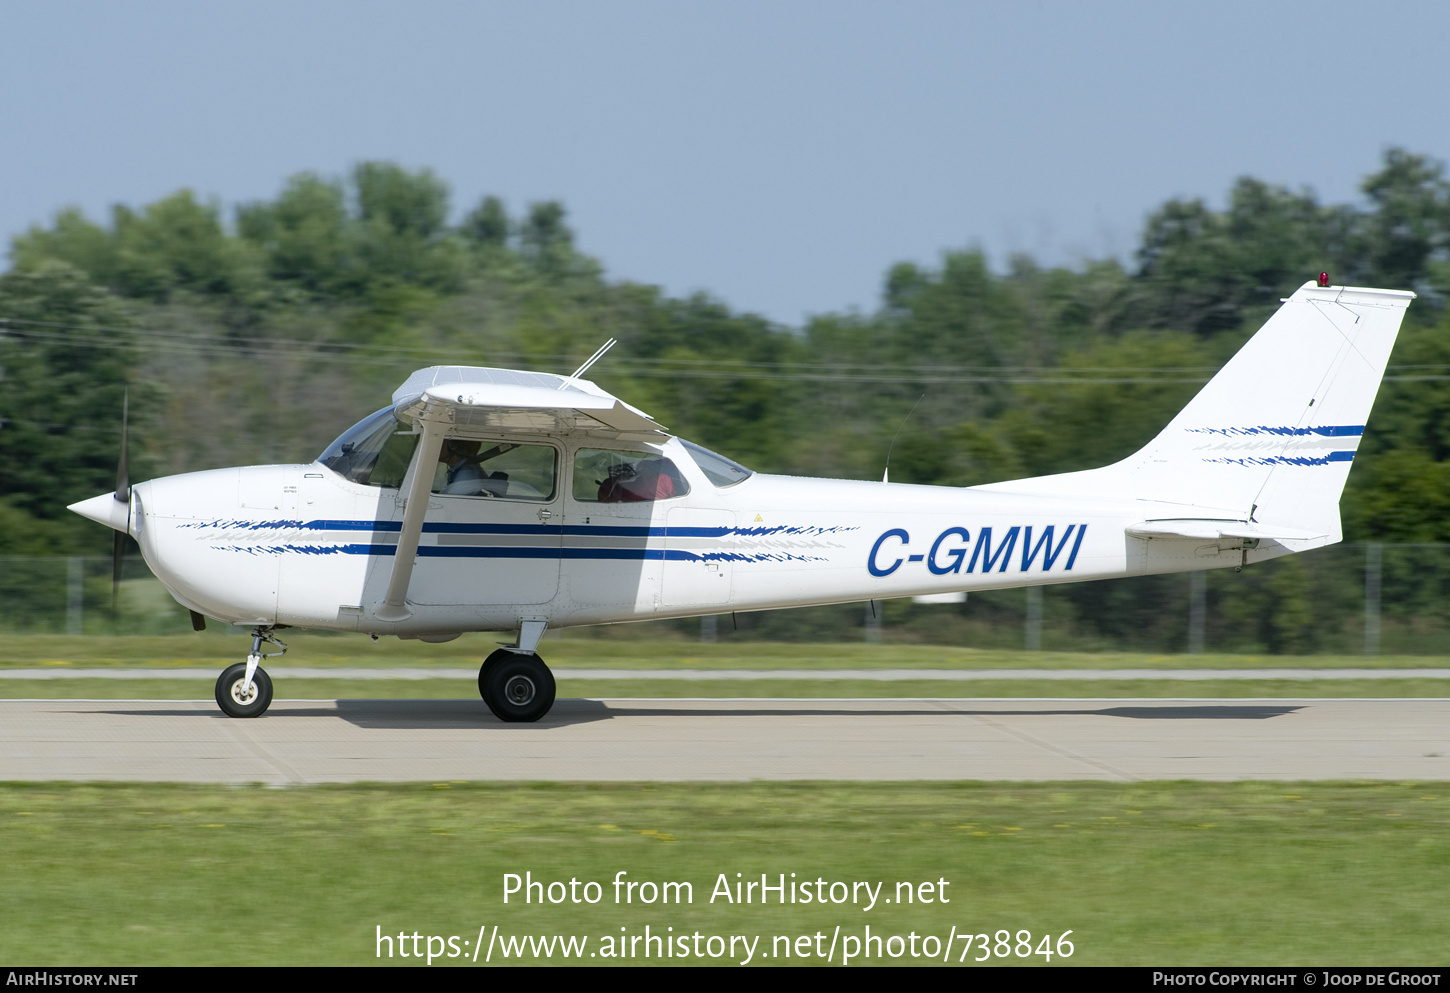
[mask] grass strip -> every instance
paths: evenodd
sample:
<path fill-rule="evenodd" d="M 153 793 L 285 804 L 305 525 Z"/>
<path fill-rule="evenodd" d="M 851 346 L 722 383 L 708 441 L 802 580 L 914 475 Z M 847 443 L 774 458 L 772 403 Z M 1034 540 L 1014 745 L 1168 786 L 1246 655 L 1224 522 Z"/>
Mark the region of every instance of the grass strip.
<path fill-rule="evenodd" d="M 40 965 L 417 965 L 417 959 L 377 958 L 377 932 L 475 938 L 481 925 L 508 935 L 587 934 L 596 952 L 605 938 L 642 934 L 761 935 L 760 950 L 780 954 L 802 936 L 843 934 L 926 935 L 1011 932 L 1014 952 L 992 964 L 1044 964 L 1042 956 L 1015 957 L 1018 930 L 1040 937 L 1072 930 L 1073 965 L 1443 965 L 1450 861 L 1450 785 L 1408 783 L 1153 783 L 1132 784 L 439 784 L 272 789 L 164 785 L 0 784 L 0 958 Z M 802 904 L 709 902 L 717 883 L 760 879 L 882 884 L 879 904 Z M 601 882 L 600 903 L 502 903 L 505 873 L 531 873 L 534 880 Z M 690 903 L 615 903 L 612 882 L 621 871 L 628 882 L 690 882 Z M 942 879 L 948 901 L 904 904 L 899 882 L 940 897 Z M 756 964 L 818 963 L 818 959 L 760 957 Z M 564 959 L 495 956 L 494 964 Z M 435 960 L 434 966 L 467 964 L 462 956 Z M 929 964 L 905 953 L 891 964 Z"/>

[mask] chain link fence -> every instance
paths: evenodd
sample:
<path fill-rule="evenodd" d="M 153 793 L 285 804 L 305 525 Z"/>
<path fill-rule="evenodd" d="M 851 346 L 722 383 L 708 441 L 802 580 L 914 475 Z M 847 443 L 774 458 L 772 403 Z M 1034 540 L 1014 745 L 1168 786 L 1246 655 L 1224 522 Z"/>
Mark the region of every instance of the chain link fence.
<path fill-rule="evenodd" d="M 1242 572 L 1223 570 L 975 593 L 960 603 L 918 603 L 905 599 L 863 604 L 722 616 L 699 623 L 701 640 L 745 639 L 832 641 L 858 640 L 1026 650 L 1309 655 L 1450 655 L 1450 544 L 1348 543 L 1246 567 Z M 682 635 L 691 621 L 675 625 Z"/>
<path fill-rule="evenodd" d="M 656 636 L 710 640 L 873 641 L 1068 651 L 1123 651 L 1167 653 L 1450 655 L 1450 544 L 1342 544 L 1249 567 L 1238 573 L 1228 570 L 974 593 L 960 603 L 919 604 L 907 599 L 761 612 L 600 629 L 599 636 L 634 638 Z M 114 595 L 110 560 L 102 557 L 0 557 L 0 629 L 7 633 L 152 634 L 190 631 L 190 619 L 137 557 L 128 557 Z"/>
<path fill-rule="evenodd" d="M 107 557 L 48 557 L 0 556 L 0 630 L 6 633 L 127 634 L 154 634 L 191 630 L 188 611 L 178 604 L 136 555 L 124 560 L 120 582 L 113 587 L 112 562 Z"/>

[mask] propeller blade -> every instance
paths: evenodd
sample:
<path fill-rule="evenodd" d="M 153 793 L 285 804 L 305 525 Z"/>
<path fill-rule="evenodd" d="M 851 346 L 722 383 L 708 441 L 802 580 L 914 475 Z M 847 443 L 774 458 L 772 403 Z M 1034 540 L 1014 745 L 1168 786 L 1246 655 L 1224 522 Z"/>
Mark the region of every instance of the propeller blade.
<path fill-rule="evenodd" d="M 113 623 L 117 615 L 118 591 L 121 578 L 125 549 L 125 543 L 129 533 L 131 492 L 129 483 L 128 448 L 129 390 L 123 392 L 123 414 L 120 455 L 118 463 L 116 489 L 113 497 L 119 502 L 124 502 L 127 507 L 126 532 L 116 531 L 113 535 L 113 578 L 112 607 Z"/>
<path fill-rule="evenodd" d="M 118 464 L 115 498 L 118 502 L 125 502 L 129 504 L 130 492 L 128 465 L 128 424 L 129 390 L 123 392 L 123 417 L 120 456 Z"/>

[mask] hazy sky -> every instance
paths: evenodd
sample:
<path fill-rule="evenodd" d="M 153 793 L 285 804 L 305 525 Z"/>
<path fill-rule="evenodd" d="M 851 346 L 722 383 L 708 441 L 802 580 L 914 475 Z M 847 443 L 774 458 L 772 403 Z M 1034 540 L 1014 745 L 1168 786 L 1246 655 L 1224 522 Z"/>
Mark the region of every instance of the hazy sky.
<path fill-rule="evenodd" d="M 810 313 L 876 307 L 886 267 L 901 259 L 933 264 L 943 250 L 979 244 L 1000 264 L 1014 250 L 1057 264 L 1132 251 L 1146 214 L 1170 196 L 1202 197 L 1217 205 L 1240 174 L 1316 191 L 1326 202 L 1358 201 L 1358 184 L 1392 144 L 1439 158 L 1450 156 L 1450 4 L 1036 2 L 637 2 L 141 2 L 0 2 L 0 232 L 6 239 L 74 204 L 101 221 L 113 202 L 141 206 L 185 186 L 224 205 L 276 196 L 288 176 L 304 170 L 339 176 L 360 160 L 383 159 L 434 171 L 451 185 L 456 216 L 495 193 L 517 214 L 530 200 L 562 199 L 583 250 L 603 260 L 610 276 L 662 285 L 675 295 L 703 289 L 732 305 L 792 325 Z"/>

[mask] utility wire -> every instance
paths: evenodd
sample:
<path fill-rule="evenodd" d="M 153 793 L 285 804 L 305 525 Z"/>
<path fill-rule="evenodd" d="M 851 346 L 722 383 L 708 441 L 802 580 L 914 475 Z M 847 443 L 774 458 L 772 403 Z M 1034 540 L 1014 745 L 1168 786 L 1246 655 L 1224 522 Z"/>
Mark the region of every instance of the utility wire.
<path fill-rule="evenodd" d="M 1184 384 L 1205 383 L 1218 369 L 1211 367 L 1128 367 L 922 366 L 779 362 L 722 361 L 714 359 L 670 359 L 620 356 L 611 359 L 610 369 L 645 378 L 736 379 L 789 382 L 837 382 L 841 383 L 1063 385 L 1090 383 L 1117 385 Z M 151 329 L 78 324 L 0 317 L 0 344 L 9 341 L 213 357 L 233 357 L 239 352 L 274 353 L 281 357 L 308 358 L 355 365 L 395 366 L 404 361 L 440 360 L 437 364 L 457 365 L 468 353 L 451 346 L 402 346 L 365 343 L 198 334 Z M 1389 367 L 1384 379 L 1391 382 L 1450 381 L 1450 364 L 1409 364 Z M 573 361 L 566 356 L 531 356 L 514 353 L 495 353 L 483 361 L 568 368 Z M 98 331 L 115 336 L 100 339 Z"/>

